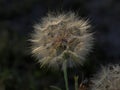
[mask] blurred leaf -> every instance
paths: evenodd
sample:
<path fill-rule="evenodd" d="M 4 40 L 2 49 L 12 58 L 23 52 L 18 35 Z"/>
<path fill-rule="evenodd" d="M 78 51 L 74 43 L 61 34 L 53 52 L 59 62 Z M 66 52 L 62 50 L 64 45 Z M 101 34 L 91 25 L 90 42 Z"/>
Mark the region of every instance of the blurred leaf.
<path fill-rule="evenodd" d="M 62 90 L 62 89 L 56 86 L 51 86 L 49 87 L 55 90 Z"/>

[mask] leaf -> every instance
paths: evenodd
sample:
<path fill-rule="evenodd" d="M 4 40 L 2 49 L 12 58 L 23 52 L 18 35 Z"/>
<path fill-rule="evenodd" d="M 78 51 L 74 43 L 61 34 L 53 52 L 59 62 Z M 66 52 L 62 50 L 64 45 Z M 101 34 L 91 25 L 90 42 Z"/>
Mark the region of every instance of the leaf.
<path fill-rule="evenodd" d="M 62 89 L 56 86 L 50 86 L 50 88 L 52 88 L 56 90 L 62 90 Z"/>

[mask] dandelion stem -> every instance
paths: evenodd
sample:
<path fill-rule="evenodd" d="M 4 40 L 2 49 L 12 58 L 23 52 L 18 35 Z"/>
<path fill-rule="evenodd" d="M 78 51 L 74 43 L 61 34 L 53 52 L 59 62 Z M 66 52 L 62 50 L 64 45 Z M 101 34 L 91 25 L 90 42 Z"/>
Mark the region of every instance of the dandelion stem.
<path fill-rule="evenodd" d="M 67 61 L 65 60 L 63 64 L 63 71 L 65 83 L 66 90 L 69 90 L 68 86 L 68 82 L 67 69 L 67 64 L 66 66 Z"/>
<path fill-rule="evenodd" d="M 75 90 L 78 90 L 78 76 L 74 76 L 75 84 Z"/>

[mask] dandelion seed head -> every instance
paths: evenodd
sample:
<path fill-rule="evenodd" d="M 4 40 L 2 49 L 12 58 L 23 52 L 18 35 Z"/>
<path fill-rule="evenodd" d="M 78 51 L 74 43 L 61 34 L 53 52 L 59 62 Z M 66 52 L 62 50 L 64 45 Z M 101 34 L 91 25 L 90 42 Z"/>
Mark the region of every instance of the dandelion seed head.
<path fill-rule="evenodd" d="M 90 90 L 120 90 L 120 65 L 110 65 L 107 67 L 102 67 L 102 70 L 97 74 L 95 76 L 92 81 L 93 83 L 92 89 Z"/>
<path fill-rule="evenodd" d="M 56 15 L 49 14 L 41 20 L 41 23 L 36 24 L 34 27 L 34 32 L 31 36 L 32 48 L 32 53 L 39 61 L 42 67 L 46 65 L 50 67 L 58 67 L 62 66 L 63 63 L 66 58 L 67 62 L 67 66 L 70 67 L 76 66 L 78 65 L 82 65 L 84 60 L 85 60 L 85 57 L 91 49 L 93 44 L 93 35 L 94 34 L 90 33 L 91 25 L 90 27 L 89 22 L 79 18 L 76 14 L 71 12 L 69 13 L 56 14 Z"/>

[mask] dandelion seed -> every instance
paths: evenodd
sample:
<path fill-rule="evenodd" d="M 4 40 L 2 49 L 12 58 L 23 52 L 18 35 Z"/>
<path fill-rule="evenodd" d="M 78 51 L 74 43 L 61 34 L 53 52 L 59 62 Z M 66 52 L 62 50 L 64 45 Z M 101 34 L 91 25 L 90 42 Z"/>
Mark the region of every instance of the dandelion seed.
<path fill-rule="evenodd" d="M 38 59 L 42 67 L 46 66 L 58 68 L 62 67 L 64 60 L 67 60 L 67 67 L 73 67 L 78 65 L 82 65 L 84 60 L 85 60 L 85 57 L 91 49 L 91 48 L 93 44 L 93 35 L 94 34 L 90 33 L 90 27 L 89 22 L 79 18 L 73 13 L 66 13 L 68 14 L 62 13 L 64 14 L 55 14 L 57 15 L 48 14 L 47 17 L 44 17 L 41 22 L 41 23 L 35 25 L 34 28 L 35 28 L 34 33 L 30 36 L 32 36 L 31 40 L 32 44 L 32 54 Z"/>

